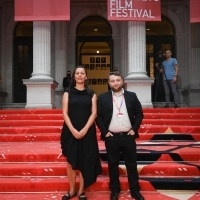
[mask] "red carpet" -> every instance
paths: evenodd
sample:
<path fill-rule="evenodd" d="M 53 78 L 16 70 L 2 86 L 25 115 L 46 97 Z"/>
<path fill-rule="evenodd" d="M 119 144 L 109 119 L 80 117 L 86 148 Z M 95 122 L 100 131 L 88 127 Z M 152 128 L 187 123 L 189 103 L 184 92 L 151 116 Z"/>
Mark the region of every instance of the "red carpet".
<path fill-rule="evenodd" d="M 69 189 L 66 171 L 66 160 L 61 154 L 59 139 L 63 122 L 61 110 L 36 110 L 0 110 L 0 199 L 15 199 L 19 200 L 28 199 L 61 199 L 61 196 Z M 200 108 L 177 108 L 179 109 L 144 108 L 144 115 L 145 117 L 139 130 L 141 136 L 137 140 L 138 171 L 140 176 L 140 184 L 142 193 L 146 200 L 159 199 L 178 199 L 162 193 L 158 190 L 195 190 L 193 195 L 188 199 L 193 200 L 200 198 L 198 191 L 200 192 Z M 97 127 L 97 135 L 100 150 L 99 154 L 102 162 L 103 172 L 98 178 L 97 182 L 88 189 L 88 199 L 109 199 L 108 174 L 106 152 L 104 144 L 100 139 L 100 134 Z M 120 199 L 130 199 L 127 182 L 125 165 L 122 156 L 119 169 L 120 173 L 121 186 L 123 191 L 120 195 Z"/>
<path fill-rule="evenodd" d="M 15 200 L 13 199 L 22 200 L 26 199 L 31 200 L 36 200 L 34 199 L 43 200 L 60 200 L 64 193 L 35 193 L 27 194 L 29 193 L 19 194 L 14 194 L 8 193 L 10 194 L 0 194 L 0 198 L 3 199 L 10 199 Z M 154 200 L 152 199 L 161 200 L 177 200 L 177 198 L 175 198 L 162 194 L 158 192 L 142 192 L 142 193 L 146 200 Z M 110 193 L 108 192 L 88 192 L 87 194 L 88 200 L 109 200 L 109 197 Z M 130 194 L 129 192 L 128 192 L 122 191 L 119 196 L 119 200 L 127 200 L 131 199 Z M 195 200 L 198 198 L 198 194 L 194 194 L 189 200 Z M 79 198 L 75 197 L 71 199 L 74 200 L 78 199 Z"/>

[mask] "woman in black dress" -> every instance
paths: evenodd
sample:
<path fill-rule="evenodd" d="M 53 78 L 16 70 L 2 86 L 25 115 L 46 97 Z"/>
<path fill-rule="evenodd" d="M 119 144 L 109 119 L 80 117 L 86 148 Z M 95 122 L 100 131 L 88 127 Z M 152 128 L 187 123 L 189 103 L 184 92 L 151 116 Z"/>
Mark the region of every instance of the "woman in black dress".
<path fill-rule="evenodd" d="M 78 190 L 79 200 L 87 200 L 87 197 L 85 195 L 85 189 L 96 181 L 98 175 L 101 174 L 102 170 L 99 157 L 99 152 L 96 134 L 96 130 L 95 121 L 97 114 L 97 109 L 96 94 L 88 87 L 87 78 L 87 72 L 83 66 L 77 66 L 73 72 L 69 88 L 64 91 L 62 102 L 62 106 L 64 122 L 61 135 L 61 147 L 63 155 L 67 158 L 67 173 L 69 182 L 70 190 L 62 198 L 62 200 L 70 199 L 76 195 L 76 190 L 75 186 L 76 178 L 76 170 L 79 170 L 79 188 Z"/>

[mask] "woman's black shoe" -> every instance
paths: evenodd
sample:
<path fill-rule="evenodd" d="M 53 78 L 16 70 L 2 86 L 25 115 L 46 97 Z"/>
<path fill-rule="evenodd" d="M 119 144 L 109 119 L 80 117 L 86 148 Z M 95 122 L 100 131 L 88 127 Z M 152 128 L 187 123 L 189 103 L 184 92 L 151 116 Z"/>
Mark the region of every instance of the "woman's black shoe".
<path fill-rule="evenodd" d="M 62 200 L 67 200 L 73 198 L 75 196 L 76 196 L 77 193 L 76 192 L 72 195 L 71 196 L 69 190 L 66 195 L 62 196 Z"/>
<path fill-rule="evenodd" d="M 85 192 L 81 193 L 79 196 L 79 200 L 87 200 L 87 197 L 85 196 Z"/>

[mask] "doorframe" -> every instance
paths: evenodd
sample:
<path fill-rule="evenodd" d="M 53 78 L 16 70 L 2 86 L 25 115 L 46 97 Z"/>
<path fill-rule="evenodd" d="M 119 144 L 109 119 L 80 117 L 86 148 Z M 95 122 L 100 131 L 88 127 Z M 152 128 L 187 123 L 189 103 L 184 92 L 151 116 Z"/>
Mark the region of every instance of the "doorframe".
<path fill-rule="evenodd" d="M 112 36 L 76 36 L 76 40 L 75 55 L 75 60 L 76 66 L 82 64 L 80 60 L 80 56 L 82 55 L 79 55 L 79 50 L 81 49 L 78 49 L 78 43 L 81 42 L 85 42 L 83 43 L 90 42 L 107 42 L 110 47 L 110 69 L 112 72 L 113 68 L 113 41 Z M 108 55 L 107 53 L 106 55 Z"/>

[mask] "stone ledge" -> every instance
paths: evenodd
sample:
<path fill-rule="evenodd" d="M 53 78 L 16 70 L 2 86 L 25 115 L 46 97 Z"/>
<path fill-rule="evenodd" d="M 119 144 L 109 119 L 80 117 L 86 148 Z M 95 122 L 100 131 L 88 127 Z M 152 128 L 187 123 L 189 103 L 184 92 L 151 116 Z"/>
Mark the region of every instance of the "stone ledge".
<path fill-rule="evenodd" d="M 25 105 L 27 104 L 24 103 L 4 103 L 0 105 L 0 108 L 1 110 L 8 109 L 6 110 L 13 109 L 11 110 L 16 109 L 25 109 Z"/>

